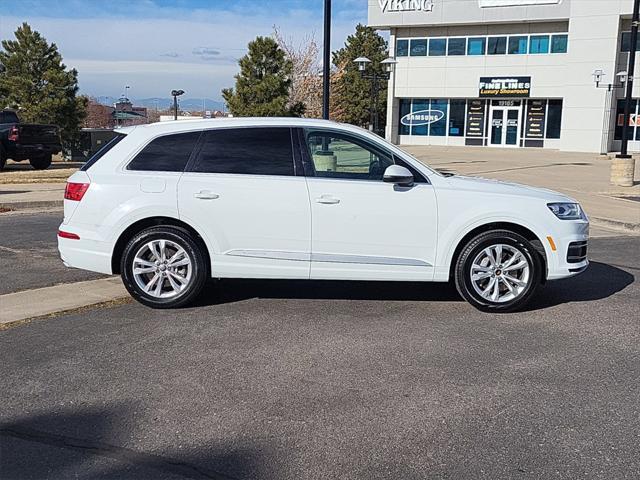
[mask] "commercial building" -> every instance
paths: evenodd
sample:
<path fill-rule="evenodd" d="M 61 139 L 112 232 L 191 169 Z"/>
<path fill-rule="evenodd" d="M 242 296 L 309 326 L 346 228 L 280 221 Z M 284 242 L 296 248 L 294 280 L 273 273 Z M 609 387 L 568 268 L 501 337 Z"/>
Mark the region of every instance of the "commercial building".
<path fill-rule="evenodd" d="M 570 151 L 603 152 L 620 150 L 624 89 L 618 86 L 625 78 L 630 47 L 630 34 L 633 0 L 368 0 L 368 24 L 374 28 L 389 31 L 390 53 L 398 62 L 389 82 L 386 137 L 397 144 L 462 145 L 549 148 Z M 640 122 L 637 99 L 632 108 L 629 151 L 640 151 Z M 593 74 L 602 71 L 604 75 L 597 88 Z M 640 82 L 635 81 L 634 98 L 640 97 Z"/>

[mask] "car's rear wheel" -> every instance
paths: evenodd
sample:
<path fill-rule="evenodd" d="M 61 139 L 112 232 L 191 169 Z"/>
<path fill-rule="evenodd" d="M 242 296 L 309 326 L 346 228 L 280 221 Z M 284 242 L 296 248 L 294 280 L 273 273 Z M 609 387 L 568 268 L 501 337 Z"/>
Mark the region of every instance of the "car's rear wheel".
<path fill-rule="evenodd" d="M 540 283 L 542 274 L 542 263 L 539 255 L 529 241 L 520 235 L 506 230 L 496 230 L 483 233 L 470 240 L 463 248 L 457 260 L 455 271 L 455 283 L 460 294 L 475 307 L 483 311 L 496 312 L 507 312 L 517 310 L 525 306 L 534 295 Z"/>
<path fill-rule="evenodd" d="M 179 227 L 163 226 L 150 228 L 139 233 L 132 238 L 124 249 L 120 269 L 124 285 L 132 296 L 142 304 L 155 308 L 173 308 L 183 306 L 193 301 L 200 294 L 208 276 L 208 270 L 206 257 L 199 243 L 193 239 L 189 232 Z"/>
<path fill-rule="evenodd" d="M 45 154 L 41 155 L 31 158 L 29 161 L 32 167 L 37 170 L 42 170 L 46 169 L 51 165 L 52 161 L 52 154 Z"/>

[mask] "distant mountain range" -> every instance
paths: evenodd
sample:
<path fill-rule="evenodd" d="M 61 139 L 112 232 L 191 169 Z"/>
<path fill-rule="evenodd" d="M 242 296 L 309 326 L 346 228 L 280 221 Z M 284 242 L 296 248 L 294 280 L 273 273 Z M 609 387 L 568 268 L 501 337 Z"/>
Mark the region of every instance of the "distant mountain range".
<path fill-rule="evenodd" d="M 179 98 L 179 109 L 186 111 L 203 111 L 203 105 L 205 110 L 223 110 L 224 103 L 222 102 L 207 98 Z M 134 106 L 143 106 L 152 109 L 165 110 L 173 106 L 173 98 L 158 98 L 131 99 Z M 105 105 L 113 105 L 118 99 L 114 97 L 102 96 L 96 98 L 99 102 Z"/>

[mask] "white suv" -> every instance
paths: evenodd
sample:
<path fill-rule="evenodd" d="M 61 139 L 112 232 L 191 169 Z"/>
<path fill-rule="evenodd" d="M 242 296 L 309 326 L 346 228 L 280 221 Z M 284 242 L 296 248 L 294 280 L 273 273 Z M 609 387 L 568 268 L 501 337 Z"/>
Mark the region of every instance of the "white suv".
<path fill-rule="evenodd" d="M 577 202 L 555 192 L 484 179 L 441 175 L 378 136 L 356 127 L 322 120 L 282 118 L 234 118 L 159 123 L 121 129 L 113 140 L 69 178 L 65 194 L 63 222 L 58 233 L 60 254 L 66 265 L 108 274 L 119 273 L 132 296 L 145 305 L 161 308 L 183 306 L 198 296 L 209 277 L 257 278 L 455 282 L 461 295 L 480 310 L 509 311 L 525 305 L 541 282 L 571 276 L 588 268 L 586 253 L 589 223 Z"/>

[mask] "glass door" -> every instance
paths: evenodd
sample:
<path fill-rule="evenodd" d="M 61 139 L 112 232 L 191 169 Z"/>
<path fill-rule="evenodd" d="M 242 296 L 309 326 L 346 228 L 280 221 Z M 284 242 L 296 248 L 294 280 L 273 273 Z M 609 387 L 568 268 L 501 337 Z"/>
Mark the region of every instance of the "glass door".
<path fill-rule="evenodd" d="M 498 147 L 516 147 L 519 145 L 520 131 L 520 108 L 498 107 L 492 107 L 491 112 L 491 116 L 490 145 Z"/>

